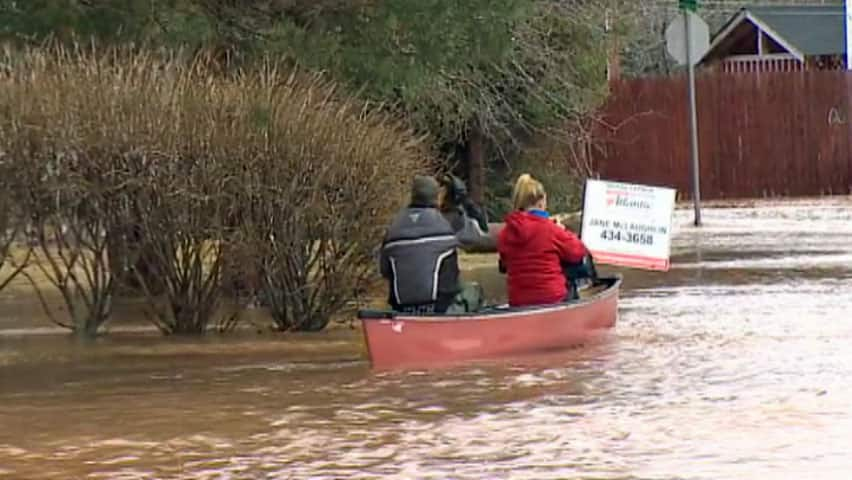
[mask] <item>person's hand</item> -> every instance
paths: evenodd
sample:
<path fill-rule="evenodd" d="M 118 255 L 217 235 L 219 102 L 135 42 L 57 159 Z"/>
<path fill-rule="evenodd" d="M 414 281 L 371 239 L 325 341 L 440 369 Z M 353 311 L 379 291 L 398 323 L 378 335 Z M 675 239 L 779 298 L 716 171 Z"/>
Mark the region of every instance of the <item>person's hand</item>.
<path fill-rule="evenodd" d="M 464 181 L 454 175 L 450 174 L 445 177 L 445 183 L 447 184 L 451 198 L 454 204 L 461 206 L 468 197 L 468 191 Z"/>

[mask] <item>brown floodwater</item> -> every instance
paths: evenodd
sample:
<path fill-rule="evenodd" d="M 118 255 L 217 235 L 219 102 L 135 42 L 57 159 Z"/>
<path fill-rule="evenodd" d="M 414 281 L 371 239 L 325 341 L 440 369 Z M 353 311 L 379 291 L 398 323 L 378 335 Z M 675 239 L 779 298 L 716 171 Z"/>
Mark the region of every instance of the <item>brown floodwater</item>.
<path fill-rule="evenodd" d="M 662 274 L 627 270 L 617 329 L 603 344 L 548 355 L 426 371 L 371 372 L 358 330 L 340 329 L 316 335 L 243 334 L 189 339 L 163 338 L 145 331 L 115 329 L 112 334 L 89 343 L 50 333 L 40 321 L 27 327 L 20 305 L 5 297 L 8 313 L 0 316 L 0 478 L 25 479 L 673 479 L 849 478 L 852 467 L 848 446 L 852 428 L 852 198 L 839 198 L 704 210 L 705 227 L 690 227 L 690 210 L 678 210 L 672 270 Z M 489 257 L 480 257 L 468 275 L 481 281 L 496 300 L 503 296 L 502 280 Z"/>

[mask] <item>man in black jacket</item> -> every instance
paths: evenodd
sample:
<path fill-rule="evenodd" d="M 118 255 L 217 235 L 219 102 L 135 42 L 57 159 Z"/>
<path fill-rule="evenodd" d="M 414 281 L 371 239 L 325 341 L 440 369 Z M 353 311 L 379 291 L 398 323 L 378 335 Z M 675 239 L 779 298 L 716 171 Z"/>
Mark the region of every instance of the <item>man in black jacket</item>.
<path fill-rule="evenodd" d="M 460 281 L 457 248 L 471 248 L 490 241 L 487 231 L 487 222 L 478 209 L 471 210 L 472 203 L 466 198 L 455 198 L 462 207 L 452 219 L 453 225 L 439 209 L 438 201 L 440 186 L 432 176 L 416 176 L 413 182 L 411 203 L 397 214 L 388 230 L 381 247 L 380 258 L 381 273 L 389 282 L 389 303 L 394 310 L 409 313 L 459 313 L 475 311 L 482 307 L 482 288 L 475 284 Z M 453 177 L 447 193 L 466 197 L 463 183 Z M 479 222 L 470 216 L 471 212 L 479 218 Z"/>

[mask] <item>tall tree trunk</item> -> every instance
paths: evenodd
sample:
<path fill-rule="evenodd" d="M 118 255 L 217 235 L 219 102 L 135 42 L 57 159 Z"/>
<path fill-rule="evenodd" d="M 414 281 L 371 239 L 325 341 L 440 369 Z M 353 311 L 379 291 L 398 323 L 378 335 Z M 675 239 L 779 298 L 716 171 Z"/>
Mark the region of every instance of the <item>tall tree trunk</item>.
<path fill-rule="evenodd" d="M 610 40 L 610 47 L 607 56 L 607 79 L 610 84 L 619 80 L 621 76 L 621 55 L 620 44 L 617 32 L 616 33 L 612 27 L 613 18 L 618 18 L 618 12 L 613 12 L 607 8 L 605 16 L 605 30 Z"/>
<path fill-rule="evenodd" d="M 482 134 L 478 128 L 473 128 L 470 133 L 466 148 L 466 165 L 468 186 L 470 197 L 476 203 L 481 205 L 485 199 L 486 177 L 486 168 L 484 156 L 484 139 Z"/>
<path fill-rule="evenodd" d="M 607 79 L 610 84 L 619 81 L 621 78 L 621 60 L 620 43 L 617 36 L 613 36 L 612 43 L 608 53 L 607 68 Z"/>

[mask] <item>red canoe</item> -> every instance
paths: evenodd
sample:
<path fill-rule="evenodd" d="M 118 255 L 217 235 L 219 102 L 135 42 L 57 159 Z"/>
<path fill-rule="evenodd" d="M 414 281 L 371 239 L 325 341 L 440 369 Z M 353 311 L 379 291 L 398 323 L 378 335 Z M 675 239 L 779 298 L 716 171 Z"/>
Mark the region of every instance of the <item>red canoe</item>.
<path fill-rule="evenodd" d="M 620 277 L 599 279 L 598 283 L 606 288 L 591 296 L 575 302 L 553 305 L 517 308 L 494 307 L 482 312 L 457 316 L 437 315 L 414 315 L 383 311 L 360 311 L 358 315 L 362 322 L 365 339 L 372 367 L 380 369 L 453 363 L 466 360 L 485 359 L 548 351 L 580 345 L 603 335 L 616 324 L 619 289 L 622 281 Z"/>

